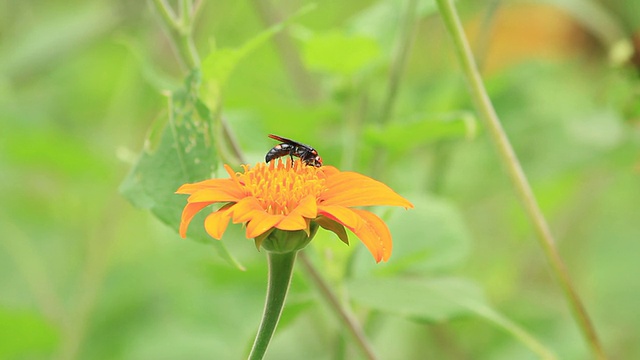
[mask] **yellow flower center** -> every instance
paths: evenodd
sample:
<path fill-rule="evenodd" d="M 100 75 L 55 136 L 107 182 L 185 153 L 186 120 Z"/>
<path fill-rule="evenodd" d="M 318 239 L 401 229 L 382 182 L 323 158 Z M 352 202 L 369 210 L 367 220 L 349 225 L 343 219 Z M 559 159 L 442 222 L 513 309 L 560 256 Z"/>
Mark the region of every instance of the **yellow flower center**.
<path fill-rule="evenodd" d="M 244 172 L 239 179 L 245 190 L 255 198 L 269 214 L 275 215 L 279 214 L 287 215 L 297 207 L 301 200 L 309 196 L 316 197 L 316 202 L 322 192 L 326 191 L 324 174 L 318 167 L 308 166 L 299 160 L 292 163 L 288 158 L 284 163 L 279 159 L 268 164 L 259 163 L 252 169 L 247 165 L 243 165 Z"/>

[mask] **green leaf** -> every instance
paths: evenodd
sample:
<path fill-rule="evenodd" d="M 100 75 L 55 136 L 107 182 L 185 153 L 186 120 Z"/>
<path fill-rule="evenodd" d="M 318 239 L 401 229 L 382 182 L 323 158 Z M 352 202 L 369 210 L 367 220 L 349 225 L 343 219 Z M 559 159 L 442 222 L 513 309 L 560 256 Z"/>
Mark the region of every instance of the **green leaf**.
<path fill-rule="evenodd" d="M 290 22 L 316 8 L 315 4 L 309 4 L 299 10 L 285 21 L 274 25 L 256 35 L 241 46 L 234 48 L 227 48 L 215 49 L 210 53 L 206 57 L 202 62 L 202 82 L 200 90 L 201 98 L 206 105 L 211 109 L 216 109 L 218 106 L 219 94 L 237 65 L 253 51 L 267 42 L 276 34 L 284 29 Z"/>
<path fill-rule="evenodd" d="M 199 83 L 197 73 L 193 73 L 186 80 L 185 88 L 174 92 L 169 98 L 168 123 L 156 123 L 145 143 L 145 147 L 137 163 L 122 183 L 120 189 L 121 193 L 137 207 L 148 209 L 164 223 L 177 231 L 179 227 L 182 209 L 186 203 L 186 196 L 174 194 L 180 185 L 212 178 L 217 165 L 217 159 L 211 131 L 212 116 L 203 105 L 198 103 L 196 90 Z M 228 252 L 221 242 L 214 240 L 206 234 L 203 226 L 190 226 L 188 237 L 201 242 L 212 243 L 223 258 L 238 267 L 243 268 Z M 202 223 L 205 211 L 193 220 L 194 224 Z"/>
<path fill-rule="evenodd" d="M 462 316 L 475 316 L 483 319 L 501 328 L 513 336 L 542 358 L 547 359 L 555 359 L 554 355 L 525 330 L 501 314 L 492 309 L 479 286 L 472 281 L 458 278 L 418 279 L 386 278 L 369 278 L 351 281 L 348 285 L 352 299 L 362 305 L 386 313 L 396 315 L 419 322 L 441 322 Z"/>
<path fill-rule="evenodd" d="M 416 273 L 425 274 L 431 274 L 452 269 L 463 263 L 469 255 L 471 247 L 471 237 L 459 212 L 452 204 L 442 199 L 417 194 L 408 196 L 416 208 L 407 211 L 401 210 L 394 211 L 392 216 L 386 221 L 393 238 L 393 253 L 390 261 L 382 264 L 373 264 L 367 256 L 361 256 L 356 258 L 355 268 L 356 274 L 365 274 L 373 271 L 378 274 Z"/>
<path fill-rule="evenodd" d="M 316 35 L 305 40 L 302 54 L 304 62 L 309 69 L 345 76 L 350 76 L 377 60 L 381 53 L 379 45 L 375 39 L 364 35 L 349 35 L 336 31 L 332 31 Z"/>
<path fill-rule="evenodd" d="M 457 112 L 442 114 L 431 114 L 404 121 L 399 121 L 390 123 L 382 127 L 372 125 L 366 129 L 365 134 L 366 139 L 370 142 L 396 152 L 405 151 L 418 144 L 423 145 L 446 139 L 450 139 L 471 138 L 475 137 L 477 130 L 477 120 L 471 112 L 459 111 Z"/>
<path fill-rule="evenodd" d="M 434 197 L 422 196 L 410 196 L 415 207 L 410 211 L 399 213 L 388 221 L 388 225 L 396 239 L 394 253 L 394 261 L 389 264 L 389 268 L 398 269 L 409 269 L 416 271 L 432 272 L 437 270 L 451 269 L 460 265 L 466 260 L 471 250 L 471 237 L 459 211 L 448 201 Z"/>

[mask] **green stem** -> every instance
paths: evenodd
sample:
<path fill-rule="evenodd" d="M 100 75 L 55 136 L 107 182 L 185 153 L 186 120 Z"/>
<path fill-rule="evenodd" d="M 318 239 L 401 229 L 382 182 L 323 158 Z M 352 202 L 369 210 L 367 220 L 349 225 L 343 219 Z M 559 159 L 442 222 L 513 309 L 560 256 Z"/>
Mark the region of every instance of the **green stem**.
<path fill-rule="evenodd" d="M 248 360 L 257 360 L 262 359 L 273 335 L 281 314 L 292 276 L 297 251 L 285 253 L 267 252 L 268 264 L 269 269 L 267 290 L 266 301 L 262 319 L 251 351 Z"/>
<path fill-rule="evenodd" d="M 153 0 L 153 3 L 158 11 L 162 20 L 166 27 L 173 44 L 175 46 L 180 59 L 190 70 L 200 67 L 200 58 L 192 37 L 191 32 L 193 28 L 193 22 L 192 11 L 182 8 L 180 19 L 177 18 L 170 5 L 164 0 Z"/>
<path fill-rule="evenodd" d="M 377 121 L 379 125 L 383 126 L 388 123 L 393 113 L 393 109 L 396 101 L 398 91 L 403 73 L 405 69 L 413 38 L 414 38 L 417 8 L 418 0 L 408 0 L 406 4 L 406 9 L 401 24 L 403 25 L 398 35 L 397 43 L 395 53 L 392 62 L 386 94 Z M 387 152 L 382 146 L 376 146 L 374 155 L 371 174 L 375 178 L 382 178 L 384 166 L 387 159 Z"/>
<path fill-rule="evenodd" d="M 315 101 L 319 98 L 319 87 L 315 82 L 313 77 L 305 69 L 300 57 L 300 53 L 296 48 L 296 44 L 289 34 L 288 28 L 273 35 L 273 40 L 285 70 L 291 80 L 294 87 L 297 92 L 305 102 L 311 103 Z M 267 27 L 283 22 L 282 11 L 282 3 L 275 7 L 270 0 L 255 0 L 253 3 L 257 11 L 260 18 Z"/>
<path fill-rule="evenodd" d="M 178 6 L 180 10 L 180 20 L 182 24 L 188 24 L 190 21 L 192 11 L 192 7 L 191 0 L 179 0 L 178 2 Z"/>
<path fill-rule="evenodd" d="M 476 62 L 481 74 L 484 67 L 488 53 L 499 8 L 500 8 L 502 0 L 492 0 L 487 4 L 485 12 L 481 19 L 480 26 L 475 42 L 475 46 L 474 50 Z"/>
<path fill-rule="evenodd" d="M 405 69 L 412 42 L 415 29 L 417 6 L 418 0 L 408 0 L 406 6 L 406 10 L 401 24 L 403 25 L 399 34 L 397 47 L 392 62 L 387 90 L 378 120 L 379 123 L 384 124 L 389 122 L 396 99 L 402 75 Z"/>
<path fill-rule="evenodd" d="M 192 11 L 188 9 L 185 10 L 186 5 L 182 9 L 182 13 L 179 20 L 168 3 L 164 0 L 152 0 L 163 21 L 168 31 L 173 43 L 176 48 L 180 59 L 190 70 L 200 66 L 200 59 L 192 37 L 193 22 Z M 187 4 L 191 4 L 191 2 L 184 2 Z"/>
<path fill-rule="evenodd" d="M 153 3 L 162 21 L 168 32 L 173 46 L 176 51 L 179 61 L 187 65 L 190 70 L 192 70 L 200 67 L 200 58 L 193 40 L 192 33 L 195 17 L 202 2 L 199 1 L 194 4 L 192 0 L 180 0 L 179 4 L 180 12 L 180 16 L 177 16 L 169 4 L 164 0 L 153 0 Z M 242 155 L 228 125 L 221 116 L 221 108 L 216 109 L 210 109 L 213 117 L 213 130 L 215 138 L 220 139 L 227 139 L 228 141 L 215 142 L 218 151 L 221 156 L 223 161 L 234 164 L 239 164 L 244 162 Z"/>
<path fill-rule="evenodd" d="M 440 12 L 452 37 L 457 55 L 470 86 L 470 92 L 481 116 L 484 120 L 501 158 L 510 176 L 517 193 L 521 200 L 538 236 L 539 241 L 550 264 L 553 272 L 562 289 L 577 322 L 596 359 L 607 359 L 595 330 L 583 304 L 574 287 L 565 265 L 555 245 L 555 241 L 514 151 L 506 135 L 484 86 L 461 23 L 452 0 L 437 0 Z"/>

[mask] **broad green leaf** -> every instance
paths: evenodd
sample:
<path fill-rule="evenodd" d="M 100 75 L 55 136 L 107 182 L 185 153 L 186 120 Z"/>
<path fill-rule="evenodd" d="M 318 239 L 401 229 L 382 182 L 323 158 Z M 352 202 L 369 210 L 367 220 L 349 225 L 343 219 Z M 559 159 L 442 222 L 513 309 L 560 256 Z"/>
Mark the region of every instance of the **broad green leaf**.
<path fill-rule="evenodd" d="M 479 286 L 472 281 L 458 278 L 416 279 L 388 278 L 369 278 L 350 281 L 348 287 L 352 299 L 362 305 L 386 313 L 396 315 L 416 321 L 434 323 L 446 321 L 463 316 L 475 316 L 483 319 L 501 328 L 513 336 L 534 352 L 544 359 L 555 359 L 554 354 L 540 343 L 524 329 L 503 315 L 492 309 Z"/>
<path fill-rule="evenodd" d="M 233 48 L 227 48 L 215 49 L 205 57 L 202 63 L 202 82 L 200 90 L 200 96 L 204 103 L 211 109 L 216 109 L 218 105 L 219 96 L 229 77 L 240 62 L 256 49 L 264 44 L 268 41 L 276 34 L 284 29 L 290 22 L 316 8 L 314 4 L 309 4 L 299 10 L 285 21 L 272 26 L 256 35 L 241 46 Z"/>
<path fill-rule="evenodd" d="M 450 269 L 460 265 L 465 261 L 470 253 L 472 240 L 459 210 L 446 200 L 422 195 L 423 196 L 410 196 L 415 207 L 412 211 L 396 212 L 396 216 L 391 218 L 387 223 L 396 240 L 394 244 L 394 261 L 390 263 L 388 268 L 396 270 L 403 269 L 407 270 L 428 272 L 436 270 Z"/>
<path fill-rule="evenodd" d="M 185 88 L 174 92 L 169 98 L 168 124 L 156 123 L 145 143 L 145 147 L 137 163 L 120 186 L 121 193 L 137 207 L 148 209 L 163 222 L 177 231 L 179 227 L 182 209 L 186 203 L 186 196 L 174 194 L 178 187 L 184 183 L 200 181 L 213 177 L 217 164 L 217 160 L 211 128 L 212 115 L 197 99 L 198 73 L 193 73 L 186 80 Z M 213 243 L 223 258 L 239 267 L 241 267 L 231 256 L 221 242 L 214 240 L 205 233 L 203 226 L 198 226 L 207 212 L 203 210 L 201 214 L 194 219 L 188 233 L 189 238 L 206 243 Z"/>
<path fill-rule="evenodd" d="M 344 76 L 350 76 L 377 60 L 381 53 L 379 45 L 375 39 L 364 35 L 349 35 L 336 31 L 329 32 L 315 35 L 304 41 L 304 45 L 302 53 L 305 64 L 309 69 Z"/>
<path fill-rule="evenodd" d="M 476 135 L 477 129 L 477 121 L 473 113 L 460 111 L 452 113 L 421 116 L 415 120 L 399 121 L 390 123 L 382 127 L 372 125 L 366 129 L 365 135 L 367 140 L 376 145 L 385 147 L 393 151 L 404 151 L 410 148 L 419 145 L 423 145 L 442 140 L 449 139 L 472 138 Z"/>
<path fill-rule="evenodd" d="M 0 308 L 0 340 L 0 358 L 5 359 L 30 358 L 39 358 L 46 354 L 50 355 L 54 350 L 59 338 L 59 333 L 55 327 L 39 314 L 30 312 L 12 310 L 4 308 Z"/>
<path fill-rule="evenodd" d="M 375 265 L 365 256 L 358 256 L 355 264 L 356 276 L 374 271 L 379 274 L 413 273 L 430 274 L 452 269 L 460 265 L 468 257 L 471 247 L 471 237 L 459 212 L 453 205 L 446 201 L 438 198 L 421 195 L 408 196 L 416 208 L 407 211 L 401 210 L 394 211 L 392 216 L 386 221 L 393 237 L 393 252 L 389 262 Z"/>

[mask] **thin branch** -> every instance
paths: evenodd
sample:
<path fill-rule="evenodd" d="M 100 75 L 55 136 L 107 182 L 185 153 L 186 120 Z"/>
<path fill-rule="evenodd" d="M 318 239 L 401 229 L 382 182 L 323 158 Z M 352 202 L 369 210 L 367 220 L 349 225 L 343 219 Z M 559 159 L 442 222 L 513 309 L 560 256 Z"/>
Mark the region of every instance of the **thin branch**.
<path fill-rule="evenodd" d="M 401 20 L 402 27 L 398 36 L 396 50 L 392 62 L 387 89 L 383 104 L 377 120 L 380 125 L 386 124 L 391 118 L 402 76 L 405 69 L 415 31 L 417 7 L 417 0 L 408 0 L 406 6 L 406 10 Z M 375 150 L 373 166 L 372 167 L 372 176 L 379 178 L 382 176 L 382 171 L 387 155 L 386 151 L 378 145 Z"/>
<path fill-rule="evenodd" d="M 408 55 L 410 51 L 415 29 L 417 6 L 417 0 L 408 0 L 405 14 L 402 20 L 402 26 L 398 40 L 397 49 L 392 63 L 387 90 L 383 105 L 381 109 L 378 121 L 383 124 L 389 121 L 394 106 L 403 72 L 406 66 Z"/>
<path fill-rule="evenodd" d="M 200 11 L 204 2 L 204 0 L 195 0 L 195 1 L 192 8 L 192 17 L 191 15 L 192 20 L 191 21 L 195 23 L 200 13 Z"/>
<path fill-rule="evenodd" d="M 176 16 L 172 8 L 167 4 L 165 0 L 153 0 L 155 6 L 162 18 L 165 24 L 167 24 L 170 28 L 177 29 L 179 28 L 178 21 Z"/>
<path fill-rule="evenodd" d="M 289 35 L 288 28 L 274 35 L 273 39 L 285 69 L 289 76 L 296 90 L 305 101 L 311 102 L 319 98 L 318 87 L 313 78 L 305 69 L 300 59 L 300 56 L 293 41 Z M 266 26 L 271 26 L 282 22 L 282 17 L 278 12 L 276 7 L 272 6 L 269 0 L 254 0 L 255 7 L 261 19 Z"/>
<path fill-rule="evenodd" d="M 169 33 L 169 36 L 176 51 L 178 57 L 183 64 L 187 64 L 190 70 L 200 67 L 200 58 L 194 43 L 192 35 L 193 24 L 199 8 L 201 7 L 202 1 L 197 1 L 194 5 L 191 0 L 181 0 L 179 4 L 181 11 L 179 22 L 173 10 L 165 0 L 153 0 L 153 3 Z M 220 145 L 218 150 L 224 159 L 234 163 L 245 162 L 237 142 L 225 120 L 221 116 L 220 109 L 210 109 L 214 117 L 214 134 L 220 139 L 224 139 Z"/>
<path fill-rule="evenodd" d="M 475 43 L 475 57 L 478 68 L 482 74 L 489 50 L 489 47 L 493 33 L 498 12 L 501 5 L 501 0 L 491 0 L 487 6 L 484 14 L 482 18 Z"/>
<path fill-rule="evenodd" d="M 223 120 L 224 119 L 220 119 L 222 126 L 223 135 L 225 139 L 228 146 L 235 157 L 237 159 L 242 163 L 246 163 L 246 160 L 243 154 L 238 141 L 235 135 L 231 132 L 229 128 Z"/>
<path fill-rule="evenodd" d="M 100 226 L 94 226 L 95 231 L 92 232 L 87 240 L 87 252 L 79 283 L 79 292 L 75 297 L 75 301 L 73 309 L 67 320 L 68 324 L 57 358 L 61 360 L 77 359 L 88 336 L 88 330 L 93 312 L 103 290 L 104 281 L 110 267 L 110 252 L 116 240 L 113 230 L 118 228 L 116 222 L 121 218 L 108 216 L 118 211 L 117 197 L 108 202 L 105 208 Z"/>
<path fill-rule="evenodd" d="M 3 229 L 3 241 L 0 243 L 4 248 L 9 258 L 14 260 L 19 273 L 24 277 L 24 281 L 29 288 L 35 301 L 44 315 L 53 323 L 57 324 L 66 331 L 68 325 L 66 321 L 67 317 L 62 301 L 53 284 L 51 273 L 47 271 L 45 259 L 38 252 L 37 248 L 32 242 L 27 234 L 13 223 L 3 219 L 0 223 Z M 17 273 L 13 276 L 19 276 Z"/>
<path fill-rule="evenodd" d="M 375 360 L 376 356 L 372 347 L 354 315 L 344 308 L 330 287 L 315 268 L 315 267 L 303 250 L 298 255 L 303 267 L 318 290 L 328 303 L 333 311 L 338 315 L 349 331 L 353 336 L 366 358 L 370 360 Z"/>
<path fill-rule="evenodd" d="M 192 5 L 190 0 L 179 0 L 178 5 L 180 9 L 180 13 L 181 23 L 184 24 L 189 24 L 192 18 Z"/>
<path fill-rule="evenodd" d="M 441 14 L 452 37 L 456 52 L 470 87 L 470 92 L 496 146 L 501 159 L 509 174 L 516 191 L 537 234 L 539 242 L 564 293 L 579 326 L 594 355 L 598 359 L 607 359 L 591 321 L 581 300 L 576 291 L 563 261 L 556 247 L 554 239 L 516 155 L 505 132 L 484 86 L 461 23 L 452 0 L 437 0 Z"/>
<path fill-rule="evenodd" d="M 200 66 L 200 59 L 192 37 L 193 17 L 189 16 L 191 10 L 182 11 L 181 18 L 182 19 L 178 20 L 173 10 L 165 0 L 153 0 L 153 3 L 169 33 L 172 43 L 176 48 L 176 52 L 180 61 L 190 69 L 196 68 Z"/>

